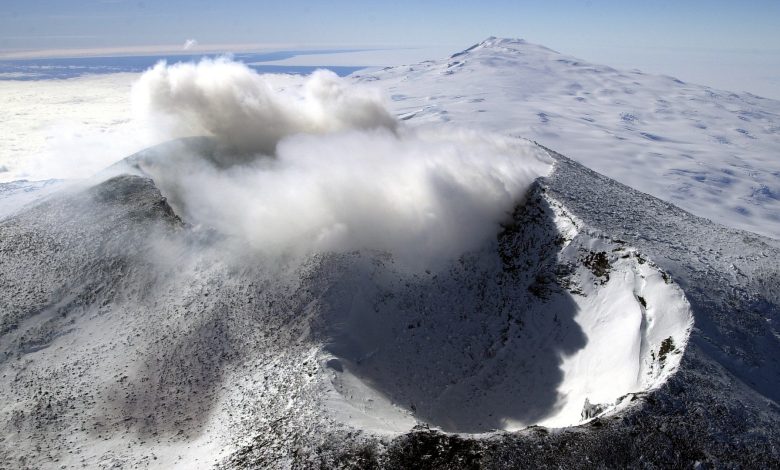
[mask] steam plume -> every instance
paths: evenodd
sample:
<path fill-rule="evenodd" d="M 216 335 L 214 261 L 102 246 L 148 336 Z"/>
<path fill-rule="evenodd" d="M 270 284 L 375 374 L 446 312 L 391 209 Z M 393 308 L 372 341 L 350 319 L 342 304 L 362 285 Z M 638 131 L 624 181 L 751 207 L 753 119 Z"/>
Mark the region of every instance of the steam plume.
<path fill-rule="evenodd" d="M 183 152 L 171 154 L 145 167 L 185 219 L 237 238 L 253 249 L 271 253 L 366 249 L 387 250 L 411 264 L 424 264 L 474 248 L 493 235 L 535 178 L 547 172 L 550 164 L 536 147 L 522 140 L 469 131 L 437 128 L 417 129 L 401 126 L 387 110 L 378 91 L 355 86 L 329 72 L 320 71 L 307 78 L 260 75 L 240 64 L 222 58 L 193 64 L 158 65 L 143 75 L 133 90 L 139 111 L 164 119 L 174 135 L 207 134 L 220 143 L 217 160 Z"/>

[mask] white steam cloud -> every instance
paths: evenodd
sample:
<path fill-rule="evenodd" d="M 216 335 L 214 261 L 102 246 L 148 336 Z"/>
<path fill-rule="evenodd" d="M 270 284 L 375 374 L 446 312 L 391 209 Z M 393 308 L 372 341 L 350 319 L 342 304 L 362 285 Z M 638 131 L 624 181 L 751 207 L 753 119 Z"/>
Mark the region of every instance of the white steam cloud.
<path fill-rule="evenodd" d="M 173 151 L 142 164 L 181 215 L 191 223 L 213 228 L 265 253 L 339 251 L 365 248 L 389 251 L 408 264 L 419 266 L 473 249 L 495 234 L 499 225 L 528 189 L 532 181 L 549 170 L 549 162 L 539 149 L 526 141 L 482 133 L 437 128 L 417 129 L 401 126 L 385 107 L 380 92 L 359 87 L 323 70 L 307 78 L 259 75 L 244 65 L 222 59 L 195 64 L 159 65 L 144 74 L 134 88 L 134 100 L 142 113 L 162 119 L 175 135 L 209 135 L 218 142 L 218 157 L 193 155 L 191 151 Z"/>
<path fill-rule="evenodd" d="M 385 107 L 378 90 L 351 87 L 332 72 L 321 70 L 314 73 L 302 86 L 293 77 L 260 75 L 243 64 L 221 58 L 214 60 L 203 60 L 197 64 L 185 63 L 170 65 L 161 62 L 142 76 L 134 88 L 134 103 L 139 112 L 170 118 L 168 128 L 177 135 L 211 135 L 231 150 L 244 154 L 273 154 L 277 143 L 286 136 L 301 133 L 324 133 L 350 129 L 386 128 L 395 129 L 398 123 Z"/>
<path fill-rule="evenodd" d="M 195 39 L 186 39 L 182 47 L 183 50 L 187 51 L 192 49 L 198 45 L 198 41 Z"/>

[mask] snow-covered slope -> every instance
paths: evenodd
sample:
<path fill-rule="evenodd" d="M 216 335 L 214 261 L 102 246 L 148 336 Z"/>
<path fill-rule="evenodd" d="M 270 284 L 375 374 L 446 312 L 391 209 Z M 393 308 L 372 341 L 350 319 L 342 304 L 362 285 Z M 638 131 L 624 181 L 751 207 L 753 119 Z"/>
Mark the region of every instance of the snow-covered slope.
<path fill-rule="evenodd" d="M 624 71 L 590 63 L 520 40 L 491 38 L 445 60 L 428 61 L 405 67 L 395 67 L 359 76 L 387 90 L 395 110 L 403 118 L 418 122 L 447 122 L 526 137 L 558 151 L 614 179 L 702 216 L 726 225 L 780 238 L 780 102 L 745 93 L 737 94 L 636 71 Z"/>
<path fill-rule="evenodd" d="M 241 208 L 254 209 L 227 185 L 193 184 L 189 194 L 178 189 L 204 167 L 217 176 L 284 171 L 284 151 L 252 165 L 219 159 L 208 139 L 188 139 L 140 153 L 91 179 L 67 185 L 16 183 L 0 186 L 7 203 L 0 224 L 0 468 L 416 468 L 463 468 L 692 467 L 773 467 L 779 459 L 780 312 L 780 242 L 703 219 L 593 171 L 556 152 L 527 142 L 501 138 L 502 157 L 545 163 L 543 176 L 512 196 L 502 224 L 477 217 L 485 211 L 459 211 L 471 200 L 433 164 L 396 194 L 424 187 L 439 203 L 423 209 L 428 221 L 447 216 L 453 230 L 489 235 L 433 262 L 417 251 L 418 265 L 402 261 L 397 252 L 344 245 L 300 253 L 257 249 L 240 231 L 200 215 L 188 203 L 221 189 L 215 211 L 241 216 Z M 556 62 L 559 54 L 518 41 L 490 40 L 450 59 L 462 64 L 431 63 L 380 72 L 381 83 L 407 92 L 394 103 L 401 107 L 443 92 L 440 107 L 403 115 L 411 123 L 452 119 L 473 128 L 515 133 L 522 124 L 517 82 L 530 63 L 549 62 L 550 77 L 583 67 L 582 75 L 626 78 L 616 71 Z M 425 134 L 400 128 L 368 132 L 350 155 Z M 456 150 L 470 144 L 444 124 L 449 163 L 475 161 Z M 302 192 L 321 183 L 314 172 L 300 185 L 285 185 L 285 197 L 311 205 Z M 318 154 L 325 166 L 339 163 L 338 133 L 320 138 L 334 152 Z M 358 186 L 360 191 L 340 194 L 340 205 L 371 200 L 371 186 Z M 370 211 L 342 226 L 365 220 L 387 231 L 382 214 Z M 592 134 L 595 122 L 574 127 L 568 143 Z M 487 171 L 488 188 L 507 186 L 500 174 Z M 538 92 L 548 86 L 538 73 L 526 73 Z M 648 145 L 685 146 L 639 135 Z M 611 151 L 647 149 L 636 142 L 628 143 Z M 357 172 L 349 182 L 371 181 L 369 172 Z M 598 153 L 582 139 L 583 159 Z M 414 208 L 420 198 L 390 198 Z M 267 231 L 260 216 L 251 226 Z M 441 137 L 423 148 L 438 150 Z M 550 88 L 550 101 L 565 99 Z"/>
<path fill-rule="evenodd" d="M 766 239 L 718 226 L 614 182 L 553 153 L 557 161 L 551 175 L 534 186 L 511 220 L 483 247 L 431 272 L 409 271 L 389 254 L 365 251 L 316 255 L 301 263 L 227 256 L 217 234 L 199 231 L 178 218 L 149 178 L 131 175 L 117 176 L 98 184 L 70 188 L 0 222 L 0 250 L 3 254 L 0 380 L 3 466 L 26 468 L 138 466 L 208 468 L 221 463 L 227 467 L 378 465 L 403 468 L 428 454 L 441 461 L 440 468 L 459 468 L 474 460 L 492 468 L 531 462 L 567 464 L 592 457 L 617 467 L 641 459 L 661 465 L 686 465 L 695 462 L 769 462 L 778 456 L 767 445 L 776 439 L 777 322 L 777 248 Z M 548 434 L 534 429 L 470 437 L 440 434 L 415 424 L 471 433 L 497 429 L 516 430 L 535 423 L 562 426 L 586 422 L 597 423 Z M 640 432 L 642 447 L 622 438 Z M 743 421 L 749 421 L 753 431 L 745 434 Z M 610 455 L 598 454 L 609 441 Z M 691 314 L 695 326 L 688 341 Z"/>
<path fill-rule="evenodd" d="M 8 217 L 43 198 L 48 194 L 62 188 L 62 181 L 54 180 L 29 181 L 25 180 L 18 180 L 7 183 L 0 183 L 0 221 L 4 218 Z"/>

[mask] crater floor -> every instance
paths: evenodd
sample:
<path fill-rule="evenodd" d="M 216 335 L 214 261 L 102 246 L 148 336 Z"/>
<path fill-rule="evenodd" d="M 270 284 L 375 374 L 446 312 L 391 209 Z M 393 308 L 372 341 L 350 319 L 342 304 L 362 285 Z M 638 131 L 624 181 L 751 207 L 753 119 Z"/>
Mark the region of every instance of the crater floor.
<path fill-rule="evenodd" d="M 583 224 L 537 186 L 501 233 L 496 244 L 466 256 L 439 272 L 406 273 L 394 266 L 392 259 L 352 258 L 341 259 L 340 274 L 325 296 L 323 318 L 326 343 L 322 362 L 331 375 L 330 407 L 341 420 L 363 429 L 382 432 L 404 432 L 420 422 L 450 432 L 478 433 L 499 430 L 514 431 L 533 424 L 555 427 L 575 425 L 629 403 L 634 394 L 657 388 L 677 367 L 692 324 L 691 311 L 683 293 L 663 271 L 625 243 L 588 233 Z"/>

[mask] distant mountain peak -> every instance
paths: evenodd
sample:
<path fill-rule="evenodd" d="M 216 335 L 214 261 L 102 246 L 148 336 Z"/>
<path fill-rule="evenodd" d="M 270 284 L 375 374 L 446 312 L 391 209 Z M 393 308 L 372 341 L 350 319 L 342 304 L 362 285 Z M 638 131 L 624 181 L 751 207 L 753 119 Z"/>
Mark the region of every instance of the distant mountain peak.
<path fill-rule="evenodd" d="M 483 47 L 505 46 L 512 45 L 524 45 L 529 43 L 523 39 L 519 38 L 499 38 L 494 36 L 490 36 L 478 44 Z"/>
<path fill-rule="evenodd" d="M 485 49 L 493 49 L 516 50 L 531 48 L 557 53 L 556 51 L 543 46 L 527 42 L 526 40 L 518 38 L 499 38 L 494 36 L 490 36 L 484 40 L 460 52 L 453 54 L 450 58 L 458 57 L 476 50 Z"/>

